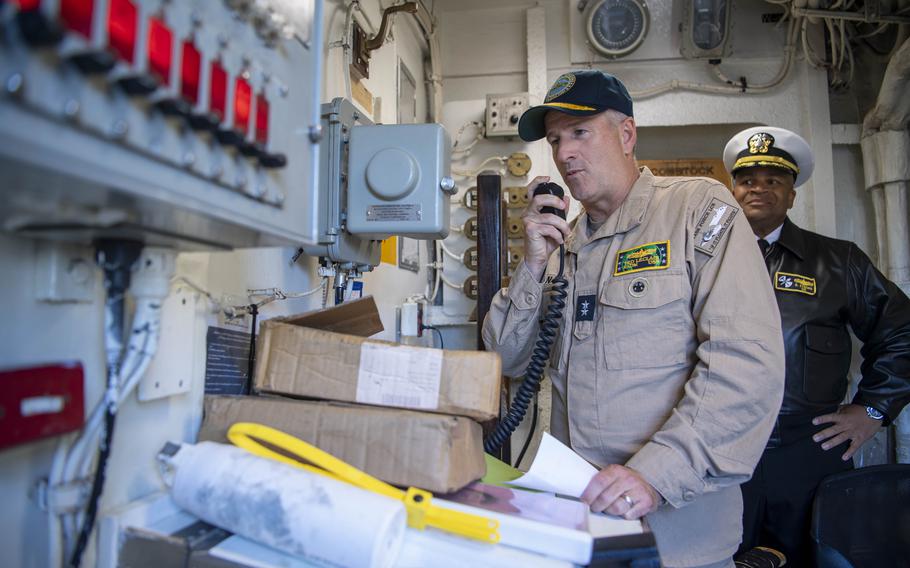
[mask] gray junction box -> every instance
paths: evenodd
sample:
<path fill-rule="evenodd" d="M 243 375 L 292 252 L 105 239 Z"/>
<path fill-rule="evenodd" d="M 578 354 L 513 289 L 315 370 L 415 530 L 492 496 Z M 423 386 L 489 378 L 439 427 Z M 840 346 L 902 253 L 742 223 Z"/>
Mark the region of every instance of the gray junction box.
<path fill-rule="evenodd" d="M 356 126 L 351 130 L 348 193 L 348 230 L 353 234 L 368 238 L 381 239 L 394 235 L 425 239 L 431 238 L 442 239 L 448 235 L 450 215 L 450 192 L 454 187 L 450 175 L 449 136 L 440 124 L 409 124 L 400 125 Z"/>

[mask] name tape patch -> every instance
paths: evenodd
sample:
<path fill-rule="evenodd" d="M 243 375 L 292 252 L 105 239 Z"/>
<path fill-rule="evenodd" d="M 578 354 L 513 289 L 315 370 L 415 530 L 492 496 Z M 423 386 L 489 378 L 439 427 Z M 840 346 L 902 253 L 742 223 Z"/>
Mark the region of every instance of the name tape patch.
<path fill-rule="evenodd" d="M 617 255 L 613 276 L 617 276 L 649 270 L 659 270 L 666 269 L 670 262 L 670 240 L 666 241 L 649 243 L 620 251 Z"/>
<path fill-rule="evenodd" d="M 777 290 L 800 293 L 813 296 L 816 295 L 816 282 L 815 278 L 797 274 L 782 272 L 779 271 L 775 273 L 775 289 Z"/>
<path fill-rule="evenodd" d="M 723 238 L 739 209 L 714 197 L 711 202 L 703 211 L 695 228 L 694 235 L 694 248 L 709 255 L 713 255 L 714 251 Z"/>

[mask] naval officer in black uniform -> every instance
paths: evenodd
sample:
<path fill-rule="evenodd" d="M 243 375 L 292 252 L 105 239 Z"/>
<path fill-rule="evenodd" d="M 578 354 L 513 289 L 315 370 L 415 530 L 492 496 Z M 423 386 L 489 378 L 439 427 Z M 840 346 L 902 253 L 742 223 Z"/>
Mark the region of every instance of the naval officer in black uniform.
<path fill-rule="evenodd" d="M 728 142 L 724 152 L 725 167 L 734 177 L 734 195 L 740 203 L 762 250 L 781 313 L 786 355 L 786 387 L 781 411 L 766 449 L 750 481 L 742 485 L 744 501 L 744 530 L 742 551 L 761 545 L 784 551 L 791 566 L 813 566 L 810 537 L 811 505 L 819 480 L 830 474 L 852 468 L 851 457 L 882 427 L 892 422 L 910 400 L 910 301 L 898 287 L 882 275 L 856 245 L 801 229 L 786 217 L 799 187 L 809 179 L 815 162 L 806 140 L 786 129 L 756 126 L 739 133 Z M 856 395 L 844 405 L 851 358 L 850 329 L 862 342 L 862 375 Z"/>

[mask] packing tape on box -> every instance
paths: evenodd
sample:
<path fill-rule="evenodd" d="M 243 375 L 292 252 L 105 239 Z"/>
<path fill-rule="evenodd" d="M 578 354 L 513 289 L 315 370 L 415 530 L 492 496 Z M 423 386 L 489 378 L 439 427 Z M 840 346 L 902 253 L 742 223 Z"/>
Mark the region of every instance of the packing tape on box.
<path fill-rule="evenodd" d="M 173 499 L 178 506 L 210 523 L 255 541 L 303 558 L 332 566 L 384 568 L 393 565 L 403 541 L 407 518 L 403 503 L 327 477 L 255 456 L 237 447 L 209 442 L 182 444 L 179 451 L 169 460 L 175 470 L 171 490 Z"/>

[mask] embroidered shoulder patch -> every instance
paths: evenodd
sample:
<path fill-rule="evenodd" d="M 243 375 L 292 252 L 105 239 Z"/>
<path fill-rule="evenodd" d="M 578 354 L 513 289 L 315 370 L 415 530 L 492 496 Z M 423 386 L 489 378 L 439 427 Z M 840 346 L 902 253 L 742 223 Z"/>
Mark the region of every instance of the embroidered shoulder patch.
<path fill-rule="evenodd" d="M 649 270 L 659 270 L 666 269 L 670 262 L 670 241 L 649 243 L 620 251 L 617 255 L 613 276 L 617 276 Z"/>
<path fill-rule="evenodd" d="M 709 255 L 713 255 L 716 248 L 723 238 L 739 209 L 717 198 L 713 198 L 709 205 L 702 212 L 696 225 L 694 233 L 694 248 Z"/>
<path fill-rule="evenodd" d="M 774 284 L 775 289 L 784 291 L 800 293 L 813 296 L 816 295 L 816 281 L 814 278 L 802 275 L 783 272 L 779 271 L 775 273 Z"/>

